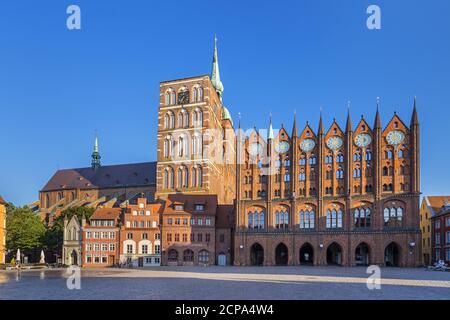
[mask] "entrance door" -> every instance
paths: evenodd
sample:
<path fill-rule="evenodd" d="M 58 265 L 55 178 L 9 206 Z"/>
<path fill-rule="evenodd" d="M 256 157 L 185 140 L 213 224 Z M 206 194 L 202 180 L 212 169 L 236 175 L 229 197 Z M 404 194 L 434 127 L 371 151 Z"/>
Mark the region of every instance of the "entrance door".
<path fill-rule="evenodd" d="M 251 250 L 251 254 L 250 252 L 251 257 L 250 258 L 252 267 L 253 266 L 262 266 L 264 262 L 264 250 L 262 246 L 260 244 L 256 243 L 252 245 Z"/>
<path fill-rule="evenodd" d="M 139 257 L 138 260 L 138 267 L 143 267 L 144 263 L 144 258 L 143 257 Z"/>
<path fill-rule="evenodd" d="M 219 253 L 218 260 L 218 265 L 221 266 L 226 266 L 226 255 L 222 253 L 220 255 Z"/>
<path fill-rule="evenodd" d="M 300 264 L 313 264 L 314 262 L 314 257 L 313 255 L 314 251 L 312 245 L 308 243 L 307 243 L 303 245 L 300 250 Z"/>
<path fill-rule="evenodd" d="M 275 256 L 276 265 L 279 266 L 286 266 L 288 263 L 288 249 L 284 243 L 280 243 L 276 248 L 275 252 L 276 258 Z"/>
<path fill-rule="evenodd" d="M 341 265 L 342 263 L 342 250 L 340 245 L 334 242 L 328 247 L 327 252 L 327 264 L 332 265 Z"/>
<path fill-rule="evenodd" d="M 77 250 L 73 250 L 71 254 L 71 265 L 78 265 L 78 255 L 76 251 Z"/>
<path fill-rule="evenodd" d="M 392 266 L 396 267 L 399 266 L 399 251 L 400 251 L 398 246 L 396 243 L 392 242 L 386 247 L 385 252 L 385 265 L 388 266 Z"/>

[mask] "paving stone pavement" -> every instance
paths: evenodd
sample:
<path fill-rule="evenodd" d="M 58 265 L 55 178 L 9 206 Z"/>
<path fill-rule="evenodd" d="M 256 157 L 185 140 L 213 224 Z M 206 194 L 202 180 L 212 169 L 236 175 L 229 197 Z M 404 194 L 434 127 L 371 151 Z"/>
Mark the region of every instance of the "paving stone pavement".
<path fill-rule="evenodd" d="M 369 275 L 363 267 L 346 268 L 338 267 L 301 267 L 160 267 L 140 269 L 82 269 L 81 290 L 67 290 L 65 270 L 23 271 L 19 275 L 14 271 L 0 271 L 0 299 L 160 299 L 193 300 L 213 299 L 234 300 L 247 299 L 251 300 L 344 299 L 403 299 L 450 300 L 450 272 L 434 272 L 420 269 L 381 268 L 381 290 L 369 290 L 366 284 Z"/>

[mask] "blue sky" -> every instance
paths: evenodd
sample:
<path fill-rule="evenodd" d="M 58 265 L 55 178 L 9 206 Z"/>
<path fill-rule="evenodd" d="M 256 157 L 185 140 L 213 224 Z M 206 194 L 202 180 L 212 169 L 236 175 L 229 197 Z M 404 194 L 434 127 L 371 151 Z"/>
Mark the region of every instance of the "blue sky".
<path fill-rule="evenodd" d="M 156 158 L 156 128 L 160 81 L 210 73 L 214 32 L 218 37 L 221 76 L 225 87 L 224 100 L 235 120 L 239 111 L 243 114 L 243 126 L 266 127 L 272 111 L 274 124 L 291 128 L 294 109 L 300 128 L 308 119 L 316 129 L 321 105 L 327 127 L 335 117 L 344 128 L 348 100 L 352 101 L 351 114 L 355 125 L 362 113 L 373 124 L 376 97 L 380 95 L 382 121 L 385 126 L 395 110 L 406 122 L 410 121 L 413 98 L 416 94 L 421 127 L 422 191 L 426 194 L 450 194 L 449 145 L 450 93 L 450 27 L 448 20 L 450 0 L 423 1 L 337 0 L 248 1 L 94 1 L 4 0 L 0 5 L 0 118 L 0 195 L 18 205 L 37 200 L 39 190 L 57 169 L 88 166 L 96 128 L 98 130 L 103 164 L 151 161 Z M 71 3 L 81 6 L 82 30 L 70 31 L 66 28 L 66 9 Z M 371 4 L 380 5 L 382 12 L 382 30 L 368 30 L 366 26 L 366 9 Z"/>

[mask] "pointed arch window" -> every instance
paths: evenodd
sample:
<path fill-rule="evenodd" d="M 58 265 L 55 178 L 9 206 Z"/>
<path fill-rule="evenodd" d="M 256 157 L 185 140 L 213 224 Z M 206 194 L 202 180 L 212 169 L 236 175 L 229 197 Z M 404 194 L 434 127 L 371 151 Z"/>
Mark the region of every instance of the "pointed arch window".
<path fill-rule="evenodd" d="M 302 209 L 299 214 L 300 216 L 300 221 L 299 228 L 302 229 L 314 229 L 315 225 L 315 214 L 314 210 L 304 210 Z"/>
<path fill-rule="evenodd" d="M 316 161 L 316 157 L 317 156 L 313 155 L 309 158 L 309 164 L 311 165 L 315 165 L 317 160 Z"/>
<path fill-rule="evenodd" d="M 338 153 L 337 159 L 337 163 L 343 163 L 344 161 L 344 155 L 340 153 L 339 155 Z"/>
<path fill-rule="evenodd" d="M 326 223 L 326 227 L 330 229 L 338 228 L 342 228 L 343 223 L 342 218 L 343 220 L 342 214 L 343 214 L 341 209 L 336 210 L 336 209 L 329 209 L 327 210 Z"/>
<path fill-rule="evenodd" d="M 247 215 L 248 228 L 251 229 L 263 229 L 264 227 L 264 219 L 265 219 L 264 215 L 264 211 L 257 212 L 259 211 L 255 210 L 254 212 L 250 211 Z"/>
<path fill-rule="evenodd" d="M 289 214 L 287 210 L 285 209 L 280 211 L 278 210 L 275 211 L 275 227 L 278 229 L 287 229 L 289 226 Z"/>
<path fill-rule="evenodd" d="M 403 222 L 403 218 L 404 212 L 402 207 L 388 206 L 386 207 L 385 207 L 383 212 L 384 222 L 384 226 L 387 227 L 401 227 Z"/>
<path fill-rule="evenodd" d="M 370 228 L 371 224 L 371 210 L 367 207 L 359 207 L 361 208 L 356 208 L 354 211 L 354 224 L 355 228 Z"/>
<path fill-rule="evenodd" d="M 372 154 L 370 150 L 366 150 L 365 156 L 365 160 L 367 161 L 371 161 L 372 159 Z"/>
<path fill-rule="evenodd" d="M 344 170 L 341 168 L 339 168 L 336 173 L 336 178 L 340 180 L 343 179 L 344 179 Z"/>
<path fill-rule="evenodd" d="M 196 127 L 202 127 L 203 125 L 203 113 L 201 109 L 200 108 L 196 108 L 193 113 L 193 125 Z"/>

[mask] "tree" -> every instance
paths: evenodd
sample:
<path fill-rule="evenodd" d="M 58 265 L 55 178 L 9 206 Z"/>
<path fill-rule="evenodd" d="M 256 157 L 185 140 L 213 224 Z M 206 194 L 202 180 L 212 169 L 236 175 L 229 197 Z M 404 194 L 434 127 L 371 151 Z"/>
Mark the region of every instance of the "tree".
<path fill-rule="evenodd" d="M 39 216 L 35 214 L 32 210 L 26 207 L 15 207 L 12 205 L 7 205 L 7 211 L 6 226 L 7 230 L 6 239 L 6 246 L 8 250 L 14 252 L 18 249 L 25 251 L 42 248 L 44 235 L 45 235 L 45 227 Z"/>
<path fill-rule="evenodd" d="M 66 217 L 69 221 L 75 215 L 81 223 L 82 218 L 84 217 L 88 220 L 92 215 L 95 210 L 94 208 L 82 207 L 74 207 L 62 211 L 60 215 L 53 221 L 53 225 L 47 229 L 44 241 L 46 249 L 50 250 L 54 253 L 60 254 L 62 250 L 63 241 L 64 221 Z"/>

